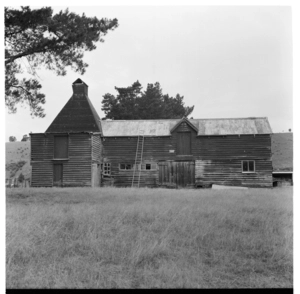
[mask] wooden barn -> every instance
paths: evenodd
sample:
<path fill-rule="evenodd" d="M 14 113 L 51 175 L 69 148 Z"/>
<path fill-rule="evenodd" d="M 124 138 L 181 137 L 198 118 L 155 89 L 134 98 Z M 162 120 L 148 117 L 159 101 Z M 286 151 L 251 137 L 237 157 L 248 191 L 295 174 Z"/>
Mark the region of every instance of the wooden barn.
<path fill-rule="evenodd" d="M 272 131 L 267 118 L 199 119 L 133 120 L 101 120 L 88 97 L 88 86 L 79 79 L 73 83 L 73 95 L 45 132 L 40 134 L 31 134 L 31 144 L 32 186 L 88 186 L 92 187 L 112 185 L 117 186 L 186 188 L 203 187 L 209 187 L 213 184 L 235 186 L 258 187 L 272 187 L 272 169 L 271 136 Z"/>

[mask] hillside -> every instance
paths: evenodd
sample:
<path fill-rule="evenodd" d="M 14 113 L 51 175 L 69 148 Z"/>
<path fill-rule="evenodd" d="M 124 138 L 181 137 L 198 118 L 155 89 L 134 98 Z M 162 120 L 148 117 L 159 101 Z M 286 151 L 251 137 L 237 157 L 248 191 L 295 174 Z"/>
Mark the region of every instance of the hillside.
<path fill-rule="evenodd" d="M 30 141 L 25 141 L 27 142 L 6 142 L 6 179 L 14 178 L 18 177 L 21 173 L 24 175 L 25 179 L 30 179 L 31 174 L 30 157 Z"/>
<path fill-rule="evenodd" d="M 273 170 L 276 171 L 292 171 L 293 169 L 293 133 L 274 133 L 272 136 L 272 152 Z"/>

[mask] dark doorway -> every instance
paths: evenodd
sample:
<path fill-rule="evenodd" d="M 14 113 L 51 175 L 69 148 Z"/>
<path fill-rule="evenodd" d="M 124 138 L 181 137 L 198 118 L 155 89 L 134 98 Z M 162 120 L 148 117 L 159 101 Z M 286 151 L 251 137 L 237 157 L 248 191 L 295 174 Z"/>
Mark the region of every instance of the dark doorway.
<path fill-rule="evenodd" d="M 63 183 L 63 164 L 54 164 L 53 167 L 53 186 L 61 187 Z"/>
<path fill-rule="evenodd" d="M 167 161 L 165 162 L 161 162 L 157 165 L 159 165 L 159 185 L 164 186 L 177 188 L 184 187 L 194 187 L 195 183 L 195 161 Z"/>

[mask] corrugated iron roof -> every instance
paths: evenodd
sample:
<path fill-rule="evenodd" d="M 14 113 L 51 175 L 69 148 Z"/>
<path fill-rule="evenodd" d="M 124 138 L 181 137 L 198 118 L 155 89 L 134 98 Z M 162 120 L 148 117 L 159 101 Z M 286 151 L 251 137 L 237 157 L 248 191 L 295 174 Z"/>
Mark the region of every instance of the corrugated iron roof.
<path fill-rule="evenodd" d="M 254 134 L 270 134 L 272 131 L 267 118 L 225 118 L 223 119 L 190 119 L 189 122 L 193 124 L 198 130 L 198 136 L 205 135 L 231 135 Z M 130 136 L 137 136 L 142 133 L 145 136 L 169 136 L 171 135 L 170 131 L 174 126 L 180 122 L 180 119 L 166 119 L 164 120 L 103 120 L 101 121 L 103 136 L 107 137 Z"/>
<path fill-rule="evenodd" d="M 227 119 L 202 119 L 196 120 L 198 123 L 198 135 L 229 135 L 250 134 L 268 134 L 272 133 L 272 131 L 267 118 L 229 118 Z M 193 120 L 189 121 L 193 122 Z"/>
<path fill-rule="evenodd" d="M 114 120 L 110 121 L 106 120 L 101 121 L 103 136 L 137 136 L 141 134 L 145 136 L 170 136 L 170 127 L 172 127 L 180 120 Z"/>

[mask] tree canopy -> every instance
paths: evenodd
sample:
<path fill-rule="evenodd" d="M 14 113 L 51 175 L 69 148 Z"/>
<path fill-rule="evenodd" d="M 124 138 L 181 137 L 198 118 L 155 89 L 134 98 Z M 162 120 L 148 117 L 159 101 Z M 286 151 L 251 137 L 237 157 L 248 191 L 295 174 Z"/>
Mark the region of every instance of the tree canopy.
<path fill-rule="evenodd" d="M 27 6 L 20 9 L 16 9 L 5 7 L 5 100 L 8 110 L 13 113 L 17 111 L 17 104 L 27 102 L 29 105 L 32 116 L 45 117 L 44 110 L 41 105 L 45 103 L 45 96 L 41 91 L 42 86 L 36 78 L 36 70 L 42 66 L 53 71 L 58 75 L 65 75 L 67 67 L 83 75 L 89 65 L 83 61 L 84 51 L 91 51 L 96 49 L 96 43 L 104 41 L 103 37 L 107 34 L 109 30 L 114 30 L 118 25 L 118 19 L 98 19 L 95 17 L 86 17 L 84 13 L 80 16 L 71 12 L 67 9 L 54 15 L 51 7 L 44 7 L 40 9 L 32 10 Z M 18 75 L 27 72 L 33 76 L 32 78 L 26 78 L 20 79 Z"/>
<path fill-rule="evenodd" d="M 146 91 L 142 91 L 142 87 L 138 80 L 130 86 L 125 88 L 114 87 L 118 93 L 117 96 L 108 93 L 103 96 L 102 105 L 102 109 L 106 115 L 105 118 L 112 119 L 172 119 L 186 117 L 190 115 L 193 112 L 194 106 L 188 107 L 189 106 L 184 106 L 183 97 L 178 94 L 174 97 L 171 97 L 167 94 L 163 94 L 160 84 L 157 82 L 153 84 L 148 84 Z"/>

